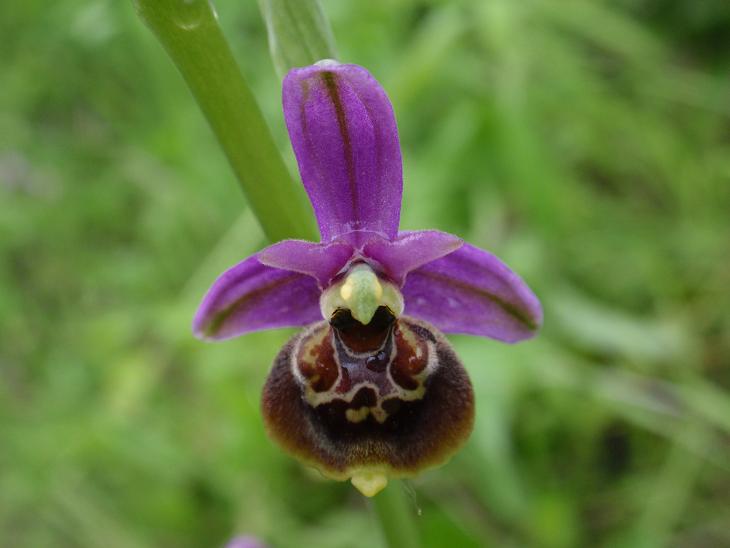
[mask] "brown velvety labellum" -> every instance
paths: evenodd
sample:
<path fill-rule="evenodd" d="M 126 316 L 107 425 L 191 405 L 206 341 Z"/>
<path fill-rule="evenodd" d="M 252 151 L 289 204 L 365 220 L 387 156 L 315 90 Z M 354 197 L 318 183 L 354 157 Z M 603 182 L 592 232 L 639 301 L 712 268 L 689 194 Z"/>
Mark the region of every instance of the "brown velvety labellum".
<path fill-rule="evenodd" d="M 262 401 L 263 415 L 270 435 L 288 451 L 335 479 L 346 479 L 363 470 L 376 470 L 393 477 L 410 476 L 427 467 L 441 464 L 464 443 L 472 429 L 474 413 L 474 398 L 469 378 L 449 343 L 435 328 L 424 322 L 407 317 L 396 319 L 382 306 L 371 323 L 365 326 L 352 319 L 348 311 L 337 311 L 331 321 L 312 325 L 291 339 L 279 353 L 265 386 Z"/>

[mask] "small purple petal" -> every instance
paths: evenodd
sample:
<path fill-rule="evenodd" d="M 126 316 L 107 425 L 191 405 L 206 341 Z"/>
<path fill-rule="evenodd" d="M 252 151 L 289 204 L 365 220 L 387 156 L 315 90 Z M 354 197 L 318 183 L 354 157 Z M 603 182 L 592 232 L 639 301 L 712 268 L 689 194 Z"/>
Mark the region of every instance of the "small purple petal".
<path fill-rule="evenodd" d="M 394 113 L 386 93 L 375 79 L 363 67 L 336 63 L 332 61 L 322 61 L 315 65 L 290 71 L 283 81 L 283 104 L 285 119 L 304 185 L 314 208 L 323 241 L 327 242 L 346 233 L 359 230 L 375 231 L 392 239 L 396 236 L 399 222 L 402 192 L 402 167 L 400 149 Z"/>
<path fill-rule="evenodd" d="M 406 275 L 421 266 L 451 253 L 463 245 L 463 240 L 451 234 L 434 230 L 425 231 L 401 232 L 395 240 L 378 239 L 370 241 L 363 246 L 363 255 L 378 262 L 388 276 L 396 283 L 402 285 Z"/>
<path fill-rule="evenodd" d="M 302 273 L 316 278 L 321 287 L 326 287 L 329 281 L 342 269 L 352 256 L 354 251 L 350 244 L 341 242 L 335 242 L 328 244 L 321 244 L 298 240 L 286 240 L 270 246 L 261 251 L 258 256 L 260 263 L 277 268 Z"/>
<path fill-rule="evenodd" d="M 464 244 L 461 248 L 408 274 L 403 291 L 405 302 L 405 314 L 428 321 L 447 333 L 462 333 L 484 336 L 512 343 L 531 337 L 535 334 L 542 322 L 542 308 L 537 298 L 523 281 L 503 263 L 493 255 L 469 244 Z"/>
<path fill-rule="evenodd" d="M 225 548 L 266 548 L 266 545 L 257 538 L 253 536 L 249 535 L 245 535 L 241 536 L 235 537 L 226 544 Z"/>
<path fill-rule="evenodd" d="M 193 324 L 193 333 L 202 339 L 219 340 L 234 337 L 248 332 L 272 328 L 303 326 L 322 319 L 319 304 L 320 291 L 314 278 L 303 274 L 274 268 L 261 264 L 255 254 L 226 271 L 217 279 L 204 298 L 196 314 Z"/>

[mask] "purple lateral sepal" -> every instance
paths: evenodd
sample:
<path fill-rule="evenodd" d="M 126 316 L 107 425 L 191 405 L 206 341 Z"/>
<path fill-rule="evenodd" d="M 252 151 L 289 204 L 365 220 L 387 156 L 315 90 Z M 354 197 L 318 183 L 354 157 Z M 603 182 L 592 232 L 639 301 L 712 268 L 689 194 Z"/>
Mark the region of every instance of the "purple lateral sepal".
<path fill-rule="evenodd" d="M 255 254 L 225 272 L 216 280 L 204 298 L 193 321 L 193 332 L 200 338 L 212 340 L 222 340 L 249 332 L 272 328 L 305 326 L 320 319 L 319 298 L 321 292 L 314 278 L 300 273 L 275 268 L 262 264 Z"/>
<path fill-rule="evenodd" d="M 446 333 L 459 333 L 483 336 L 511 343 L 533 337 L 542 323 L 542 309 L 538 299 L 520 277 L 493 255 L 470 244 L 464 244 L 461 248 L 446 256 L 424 265 L 408 274 L 403 290 L 405 305 L 405 314 L 428 321 Z"/>
<path fill-rule="evenodd" d="M 372 239 L 363 245 L 362 254 L 366 257 L 376 262 L 383 272 L 398 285 L 402 285 L 407 274 L 421 266 L 451 253 L 463 245 L 463 240 L 449 233 L 433 230 L 426 230 L 422 231 L 415 231 L 401 232 L 394 240 L 378 239 Z"/>
<path fill-rule="evenodd" d="M 290 71 L 283 81 L 283 106 L 285 119 L 304 185 L 314 208 L 323 243 L 356 231 L 372 231 L 391 239 L 397 236 L 402 194 L 402 163 L 395 116 L 390 101 L 379 83 L 363 67 L 322 60 L 315 65 Z"/>
<path fill-rule="evenodd" d="M 354 252 L 353 246 L 346 242 L 316 243 L 300 240 L 285 240 L 266 248 L 258 254 L 259 261 L 264 264 L 273 267 L 297 272 L 311 276 L 316 279 L 321 288 L 325 288 L 330 280 L 347 264 Z"/>

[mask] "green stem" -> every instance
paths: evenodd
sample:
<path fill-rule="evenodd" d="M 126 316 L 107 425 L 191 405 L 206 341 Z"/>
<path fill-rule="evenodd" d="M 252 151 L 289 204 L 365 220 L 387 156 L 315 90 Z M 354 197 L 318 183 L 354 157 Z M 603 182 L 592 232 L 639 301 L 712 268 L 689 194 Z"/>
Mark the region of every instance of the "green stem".
<path fill-rule="evenodd" d="M 320 60 L 337 58 L 334 42 L 333 32 L 318 0 L 259 0 L 260 9 L 267 28 L 271 57 L 278 74 L 282 78 L 292 68 L 310 65 Z"/>
<path fill-rule="evenodd" d="M 218 24 L 212 4 L 207 0 L 134 0 L 139 15 L 156 35 L 183 76 L 219 141 L 266 236 L 272 241 L 295 237 L 313 240 L 318 239 L 312 221 L 313 216 L 300 185 L 295 183 L 284 163 L 261 112 L 249 87 L 238 67 Z"/>
<path fill-rule="evenodd" d="M 388 548 L 420 548 L 417 525 L 414 518 L 413 506 L 407 498 L 402 484 L 398 481 L 391 480 L 390 485 L 372 499 L 375 512 L 380 524 Z"/>

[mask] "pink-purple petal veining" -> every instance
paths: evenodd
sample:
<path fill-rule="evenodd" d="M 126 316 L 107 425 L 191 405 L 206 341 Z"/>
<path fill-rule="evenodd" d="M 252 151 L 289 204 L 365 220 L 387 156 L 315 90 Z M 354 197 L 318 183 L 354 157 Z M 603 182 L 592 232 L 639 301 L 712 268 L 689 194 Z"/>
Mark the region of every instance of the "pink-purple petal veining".
<path fill-rule="evenodd" d="M 249 332 L 272 328 L 304 326 L 320 319 L 319 298 L 321 292 L 315 279 L 310 276 L 262 265 L 255 254 L 226 271 L 218 278 L 205 296 L 194 318 L 193 331 L 200 338 L 218 340 L 234 337 Z"/>
<path fill-rule="evenodd" d="M 354 251 L 352 245 L 346 242 L 316 243 L 299 240 L 284 240 L 262 250 L 258 255 L 259 261 L 264 264 L 273 267 L 301 273 L 314 277 L 322 288 L 326 287 L 331 279 L 345 266 L 352 256 Z"/>
<path fill-rule="evenodd" d="M 398 284 L 402 284 L 407 274 L 421 266 L 451 253 L 463 245 L 463 241 L 458 237 L 448 233 L 434 230 L 426 230 L 422 231 L 414 231 L 402 232 L 393 240 L 381 238 L 368 241 L 363 247 L 363 255 L 377 262 L 387 276 Z"/>
<path fill-rule="evenodd" d="M 446 256 L 425 265 L 408 274 L 403 290 L 405 305 L 405 314 L 428 321 L 446 333 L 461 333 L 483 336 L 511 343 L 530 338 L 535 334 L 542 323 L 542 311 L 539 301 L 523 280 L 495 256 L 470 244 L 464 244 L 461 248 Z"/>
<path fill-rule="evenodd" d="M 395 116 L 389 100 L 379 83 L 362 67 L 325 61 L 315 65 L 291 71 L 283 81 L 283 105 L 286 122 L 304 186 L 311 200 L 319 225 L 322 241 L 327 242 L 341 235 L 360 230 L 374 231 L 392 239 L 396 236 L 399 222 L 402 192 L 402 163 Z"/>

